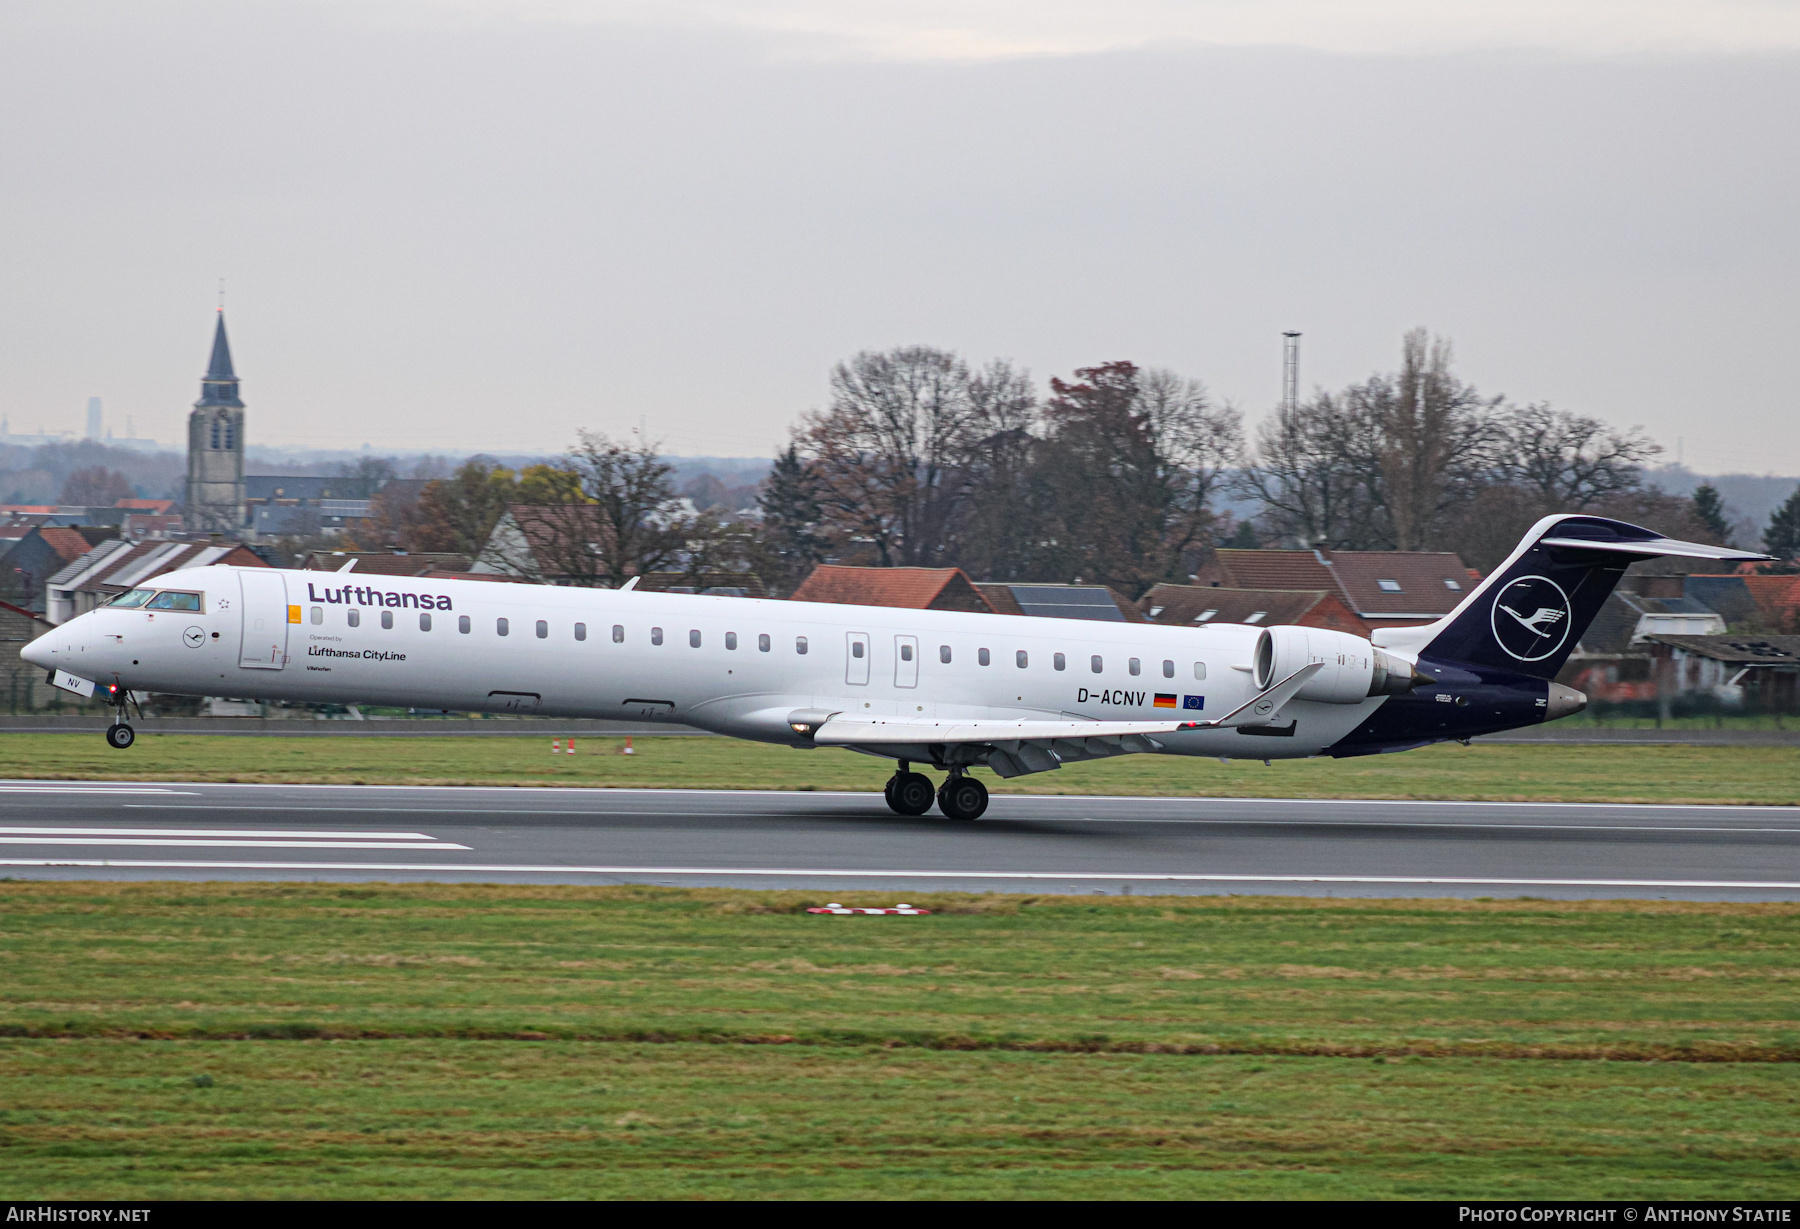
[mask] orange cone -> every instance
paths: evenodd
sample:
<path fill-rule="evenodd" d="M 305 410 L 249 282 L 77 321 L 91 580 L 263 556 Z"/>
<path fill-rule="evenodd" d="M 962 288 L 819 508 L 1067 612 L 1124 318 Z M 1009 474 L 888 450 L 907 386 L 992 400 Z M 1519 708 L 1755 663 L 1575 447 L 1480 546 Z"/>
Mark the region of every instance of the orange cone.
<path fill-rule="evenodd" d="M 624 747 L 621 749 L 620 754 L 627 755 L 634 755 L 635 753 L 632 744 L 631 736 L 626 736 Z"/>

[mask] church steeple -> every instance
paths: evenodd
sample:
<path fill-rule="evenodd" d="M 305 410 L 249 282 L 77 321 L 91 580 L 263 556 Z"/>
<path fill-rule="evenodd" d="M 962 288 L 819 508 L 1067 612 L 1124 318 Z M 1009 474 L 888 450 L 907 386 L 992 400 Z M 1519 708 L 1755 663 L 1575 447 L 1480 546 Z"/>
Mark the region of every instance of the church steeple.
<path fill-rule="evenodd" d="M 217 317 L 209 367 L 202 380 L 201 395 L 189 416 L 188 475 L 184 517 L 189 530 L 241 535 L 246 527 L 248 510 L 244 480 L 244 404 L 239 395 L 239 383 L 232 363 L 222 308 Z"/>
<path fill-rule="evenodd" d="M 200 400 L 196 402 L 196 408 L 211 407 L 243 408 L 238 389 L 238 379 L 234 373 L 222 307 L 218 311 L 209 368 L 203 379 Z"/>

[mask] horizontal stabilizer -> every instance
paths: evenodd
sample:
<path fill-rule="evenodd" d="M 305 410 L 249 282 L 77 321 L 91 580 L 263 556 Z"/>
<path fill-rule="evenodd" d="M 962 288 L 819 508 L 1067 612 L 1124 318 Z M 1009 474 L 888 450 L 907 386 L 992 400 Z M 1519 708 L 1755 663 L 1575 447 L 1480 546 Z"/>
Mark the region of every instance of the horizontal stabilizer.
<path fill-rule="evenodd" d="M 1595 550 L 1649 557 L 1672 556 L 1732 562 L 1749 562 L 1769 560 L 1773 557 L 1763 553 L 1659 537 L 1638 541 L 1619 540 L 1603 541 L 1580 538 L 1553 536 L 1538 540 L 1541 546 Z"/>

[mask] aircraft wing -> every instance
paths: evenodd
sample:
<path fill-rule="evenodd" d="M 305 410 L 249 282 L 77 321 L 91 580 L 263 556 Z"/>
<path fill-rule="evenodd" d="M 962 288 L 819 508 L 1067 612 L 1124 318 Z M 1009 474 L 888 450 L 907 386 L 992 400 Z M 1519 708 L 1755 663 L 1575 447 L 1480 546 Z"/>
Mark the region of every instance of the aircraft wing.
<path fill-rule="evenodd" d="M 1065 740 L 1163 734 L 1200 727 L 1205 723 L 1179 720 L 1145 721 L 950 719 L 860 717 L 833 716 L 819 727 L 812 737 L 817 745 L 871 745 L 913 743 L 996 743 Z"/>
<path fill-rule="evenodd" d="M 1266 724 L 1277 717 L 1281 709 L 1324 665 L 1311 663 L 1221 717 L 1210 720 L 1131 721 L 1008 719 L 955 719 L 949 718 L 829 716 L 812 733 L 816 745 L 973 744 L 999 745 L 1117 739 L 1126 750 L 1150 749 L 1145 744 L 1122 741 L 1186 730 Z"/>

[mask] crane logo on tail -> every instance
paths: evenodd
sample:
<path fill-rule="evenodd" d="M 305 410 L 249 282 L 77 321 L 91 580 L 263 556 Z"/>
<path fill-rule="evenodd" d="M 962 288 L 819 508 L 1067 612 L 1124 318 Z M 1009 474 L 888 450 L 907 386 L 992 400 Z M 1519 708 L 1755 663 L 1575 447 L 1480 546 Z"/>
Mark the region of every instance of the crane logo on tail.
<path fill-rule="evenodd" d="M 1491 614 L 1491 625 L 1496 639 L 1503 650 L 1516 659 L 1525 662 L 1535 662 L 1551 656 L 1563 646 L 1568 636 L 1570 623 L 1570 602 L 1565 590 L 1545 576 L 1532 575 L 1518 578 L 1505 585 L 1495 597 Z"/>

